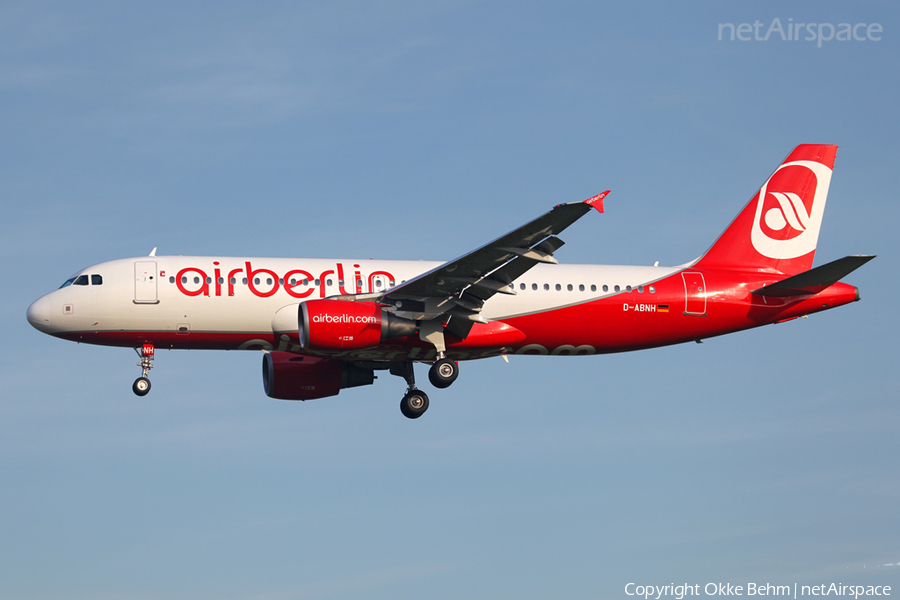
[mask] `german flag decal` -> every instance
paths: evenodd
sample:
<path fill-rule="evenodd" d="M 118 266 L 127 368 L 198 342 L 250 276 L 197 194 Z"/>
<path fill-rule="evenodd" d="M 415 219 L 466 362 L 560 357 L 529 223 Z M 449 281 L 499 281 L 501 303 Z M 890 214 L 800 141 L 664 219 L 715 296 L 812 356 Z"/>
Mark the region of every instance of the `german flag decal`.
<path fill-rule="evenodd" d="M 657 307 L 657 312 L 661 312 L 665 313 L 669 312 L 669 305 L 665 304 L 658 304 Z"/>

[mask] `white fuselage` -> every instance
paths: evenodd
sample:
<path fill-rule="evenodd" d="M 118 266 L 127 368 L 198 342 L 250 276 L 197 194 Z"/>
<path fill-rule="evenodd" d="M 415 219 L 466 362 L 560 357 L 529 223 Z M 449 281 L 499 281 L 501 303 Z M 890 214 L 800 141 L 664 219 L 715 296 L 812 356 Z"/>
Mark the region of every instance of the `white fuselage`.
<path fill-rule="evenodd" d="M 149 333 L 167 332 L 184 337 L 175 347 L 210 347 L 259 348 L 260 344 L 248 344 L 246 336 L 269 334 L 284 328 L 273 320 L 280 310 L 309 300 L 345 294 L 361 294 L 383 291 L 442 264 L 438 262 L 409 261 L 163 256 L 111 260 L 82 270 L 74 276 L 75 281 L 36 300 L 28 310 L 28 320 L 40 330 L 55 335 L 77 333 Z M 650 284 L 674 273 L 679 268 L 589 265 L 538 265 L 512 284 L 516 295 L 497 294 L 485 303 L 483 317 L 494 320 L 542 312 L 583 303 L 638 289 L 650 300 Z M 114 336 L 87 336 L 80 341 L 134 346 L 125 335 L 119 343 Z M 210 342 L 208 334 L 237 335 L 238 344 Z"/>

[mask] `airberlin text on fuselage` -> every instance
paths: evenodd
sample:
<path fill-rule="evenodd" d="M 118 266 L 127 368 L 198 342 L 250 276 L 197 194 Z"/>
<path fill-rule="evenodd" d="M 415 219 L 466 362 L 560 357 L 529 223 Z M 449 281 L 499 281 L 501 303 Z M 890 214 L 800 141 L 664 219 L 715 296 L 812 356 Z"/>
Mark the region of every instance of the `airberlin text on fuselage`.
<path fill-rule="evenodd" d="M 381 290 L 394 284 L 395 278 L 391 273 L 384 271 L 373 271 L 364 280 L 359 264 L 353 264 L 352 279 L 347 283 L 345 279 L 344 265 L 335 263 L 335 269 L 327 269 L 316 275 L 304 269 L 291 269 L 281 275 L 267 268 L 254 268 L 250 261 L 245 261 L 244 266 L 228 270 L 224 275 L 217 261 L 213 265 L 212 274 L 198 267 L 184 267 L 175 275 L 175 283 L 181 293 L 188 296 L 235 296 L 235 287 L 245 285 L 253 295 L 264 298 L 273 296 L 282 288 L 291 297 L 301 299 L 311 297 L 318 287 L 319 292 L 318 297 L 323 298 L 327 295 L 334 295 L 334 291 L 326 291 L 329 276 L 334 276 L 337 280 L 339 294 L 359 294 L 365 291 L 377 291 L 376 281 L 383 281 Z"/>

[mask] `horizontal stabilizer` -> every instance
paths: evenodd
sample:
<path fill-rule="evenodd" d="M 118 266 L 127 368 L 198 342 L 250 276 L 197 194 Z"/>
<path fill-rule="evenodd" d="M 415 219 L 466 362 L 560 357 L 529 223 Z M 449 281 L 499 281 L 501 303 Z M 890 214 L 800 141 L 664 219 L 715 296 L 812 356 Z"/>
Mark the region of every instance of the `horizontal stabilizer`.
<path fill-rule="evenodd" d="M 845 257 L 837 260 L 803 272 L 780 281 L 752 291 L 755 294 L 772 297 L 781 297 L 816 294 L 838 281 L 875 257 L 874 255 L 856 255 Z"/>

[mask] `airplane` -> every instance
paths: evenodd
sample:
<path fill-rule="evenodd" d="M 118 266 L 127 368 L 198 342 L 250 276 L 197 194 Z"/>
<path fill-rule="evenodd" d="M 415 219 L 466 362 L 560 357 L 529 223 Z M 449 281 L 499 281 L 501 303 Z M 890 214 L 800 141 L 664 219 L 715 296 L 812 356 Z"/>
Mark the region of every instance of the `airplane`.
<path fill-rule="evenodd" d="M 837 150 L 836 145 L 797 145 L 710 248 L 694 261 L 676 266 L 561 265 L 553 255 L 564 243 L 557 235 L 593 209 L 603 213 L 607 191 L 582 202 L 567 203 L 490 242 L 449 262 L 382 260 L 155 256 L 119 259 L 85 268 L 28 307 L 26 318 L 39 331 L 74 342 L 134 348 L 140 359 L 141 375 L 132 386 L 139 397 L 150 391 L 149 372 L 157 349 L 257 350 L 263 353 L 262 375 L 265 394 L 275 399 L 308 400 L 337 395 L 341 389 L 373 384 L 376 370 L 402 377 L 408 385 L 400 406 L 403 415 L 414 420 L 428 410 L 429 396 L 416 387 L 413 363 L 430 364 L 429 379 L 435 388 L 447 388 L 458 378 L 460 361 L 515 355 L 578 356 L 630 351 L 695 341 L 773 323 L 780 323 L 860 300 L 858 288 L 838 281 L 875 256 L 853 255 L 811 268 Z"/>

